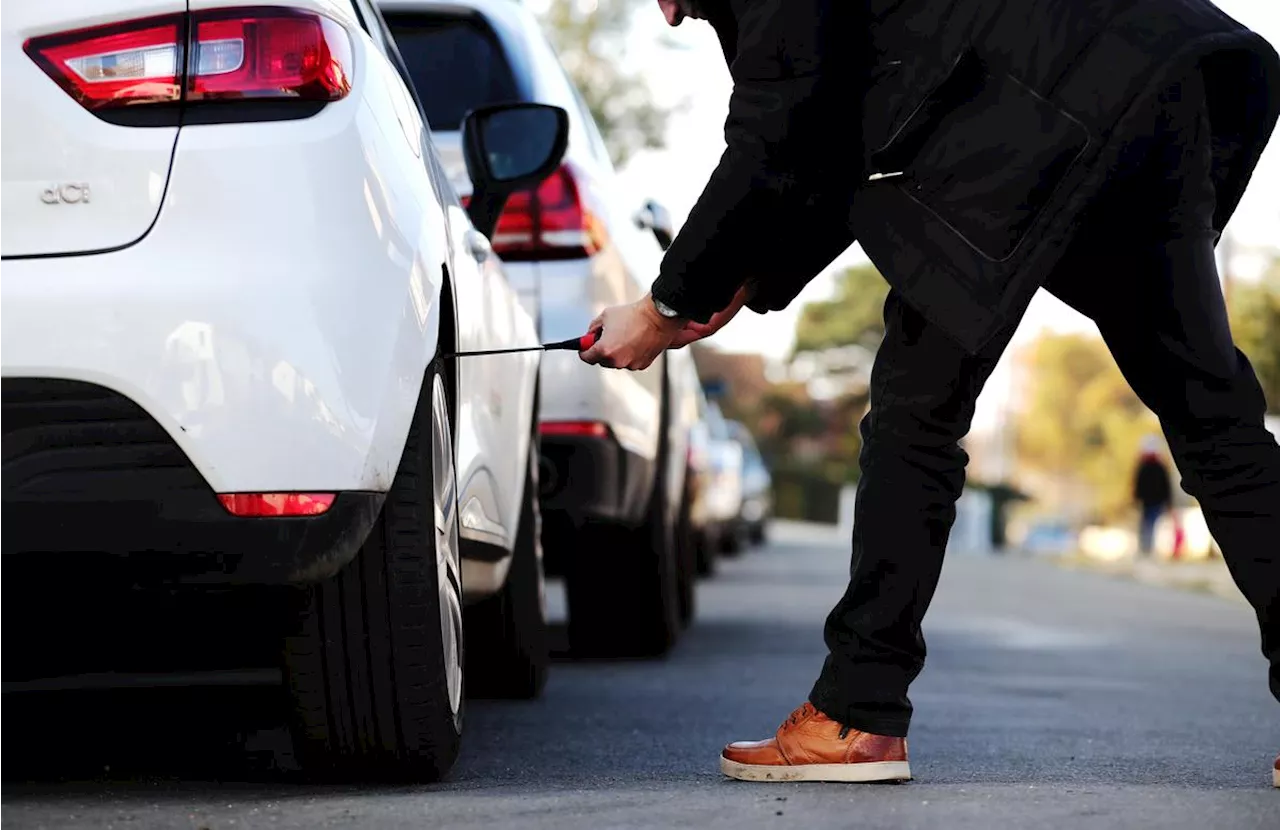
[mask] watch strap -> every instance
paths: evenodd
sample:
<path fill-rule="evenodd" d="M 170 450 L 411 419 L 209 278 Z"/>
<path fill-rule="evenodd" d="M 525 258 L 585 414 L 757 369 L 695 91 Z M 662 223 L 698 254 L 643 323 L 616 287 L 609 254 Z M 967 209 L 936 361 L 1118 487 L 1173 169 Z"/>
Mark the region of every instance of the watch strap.
<path fill-rule="evenodd" d="M 680 313 L 655 297 L 651 299 L 659 314 L 665 318 L 670 319 L 675 319 L 681 317 Z"/>

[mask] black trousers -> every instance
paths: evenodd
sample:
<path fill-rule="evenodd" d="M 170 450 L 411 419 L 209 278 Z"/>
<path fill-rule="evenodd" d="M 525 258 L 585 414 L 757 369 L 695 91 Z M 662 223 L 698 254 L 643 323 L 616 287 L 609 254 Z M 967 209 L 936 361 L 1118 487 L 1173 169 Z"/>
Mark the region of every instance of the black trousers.
<path fill-rule="evenodd" d="M 1214 257 L 1213 190 L 1203 88 L 1197 73 L 1154 100 L 1150 139 L 1135 143 L 1075 237 L 1046 289 L 1095 321 L 1121 371 L 1141 400 L 1158 416 L 1188 493 L 1198 500 L 1235 581 L 1258 615 L 1263 655 L 1270 661 L 1270 689 L 1280 699 L 1280 448 L 1264 426 L 1265 399 L 1249 361 L 1233 344 Z M 886 332 L 871 375 L 870 410 L 861 423 L 861 476 L 856 496 L 850 585 L 826 621 L 824 634 L 829 654 L 809 697 L 814 706 L 838 722 L 875 734 L 906 736 L 912 711 L 907 688 L 922 669 L 926 652 L 920 626 L 936 588 L 958 498 L 964 485 L 967 456 L 958 444 L 969 430 L 978 395 L 1014 332 L 1010 328 L 981 354 L 968 354 L 891 292 L 885 307 Z"/>

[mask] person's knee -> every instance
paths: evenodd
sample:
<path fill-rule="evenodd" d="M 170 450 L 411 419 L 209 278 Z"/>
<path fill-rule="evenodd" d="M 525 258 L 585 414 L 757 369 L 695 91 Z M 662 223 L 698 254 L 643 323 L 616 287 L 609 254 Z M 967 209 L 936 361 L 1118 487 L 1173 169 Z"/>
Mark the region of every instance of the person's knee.
<path fill-rule="evenodd" d="M 1259 418 L 1216 418 L 1200 421 L 1182 430 L 1170 426 L 1169 444 L 1181 472 L 1183 489 L 1199 501 L 1224 507 L 1233 502 L 1240 502 L 1240 508 L 1247 510 L 1259 492 L 1273 494 L 1280 483 L 1280 446 Z"/>
<path fill-rule="evenodd" d="M 901 402 L 896 405 L 882 408 L 864 419 L 862 429 L 863 452 L 872 456 L 897 456 L 917 466 L 937 470 L 962 470 L 969 460 L 966 452 L 959 446 L 968 431 L 971 418 L 966 412 L 952 417 L 944 408 Z"/>

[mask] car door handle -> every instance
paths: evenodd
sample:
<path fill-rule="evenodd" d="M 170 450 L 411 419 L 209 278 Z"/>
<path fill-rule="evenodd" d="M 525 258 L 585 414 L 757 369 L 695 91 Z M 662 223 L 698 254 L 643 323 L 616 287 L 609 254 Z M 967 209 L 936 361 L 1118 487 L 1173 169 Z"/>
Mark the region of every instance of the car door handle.
<path fill-rule="evenodd" d="M 492 248 L 489 242 L 484 235 L 471 228 L 466 235 L 466 243 L 467 249 L 471 256 L 478 262 L 482 263 L 486 261 L 492 253 Z"/>

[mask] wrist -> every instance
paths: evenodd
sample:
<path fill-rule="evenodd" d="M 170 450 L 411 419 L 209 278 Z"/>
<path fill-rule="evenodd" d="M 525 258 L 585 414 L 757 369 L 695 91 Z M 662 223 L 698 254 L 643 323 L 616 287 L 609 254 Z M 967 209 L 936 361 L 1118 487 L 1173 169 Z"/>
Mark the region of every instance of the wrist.
<path fill-rule="evenodd" d="M 677 312 L 651 295 L 647 294 L 641 301 L 643 312 L 662 329 L 670 331 L 675 331 L 683 328 L 687 320 Z"/>

